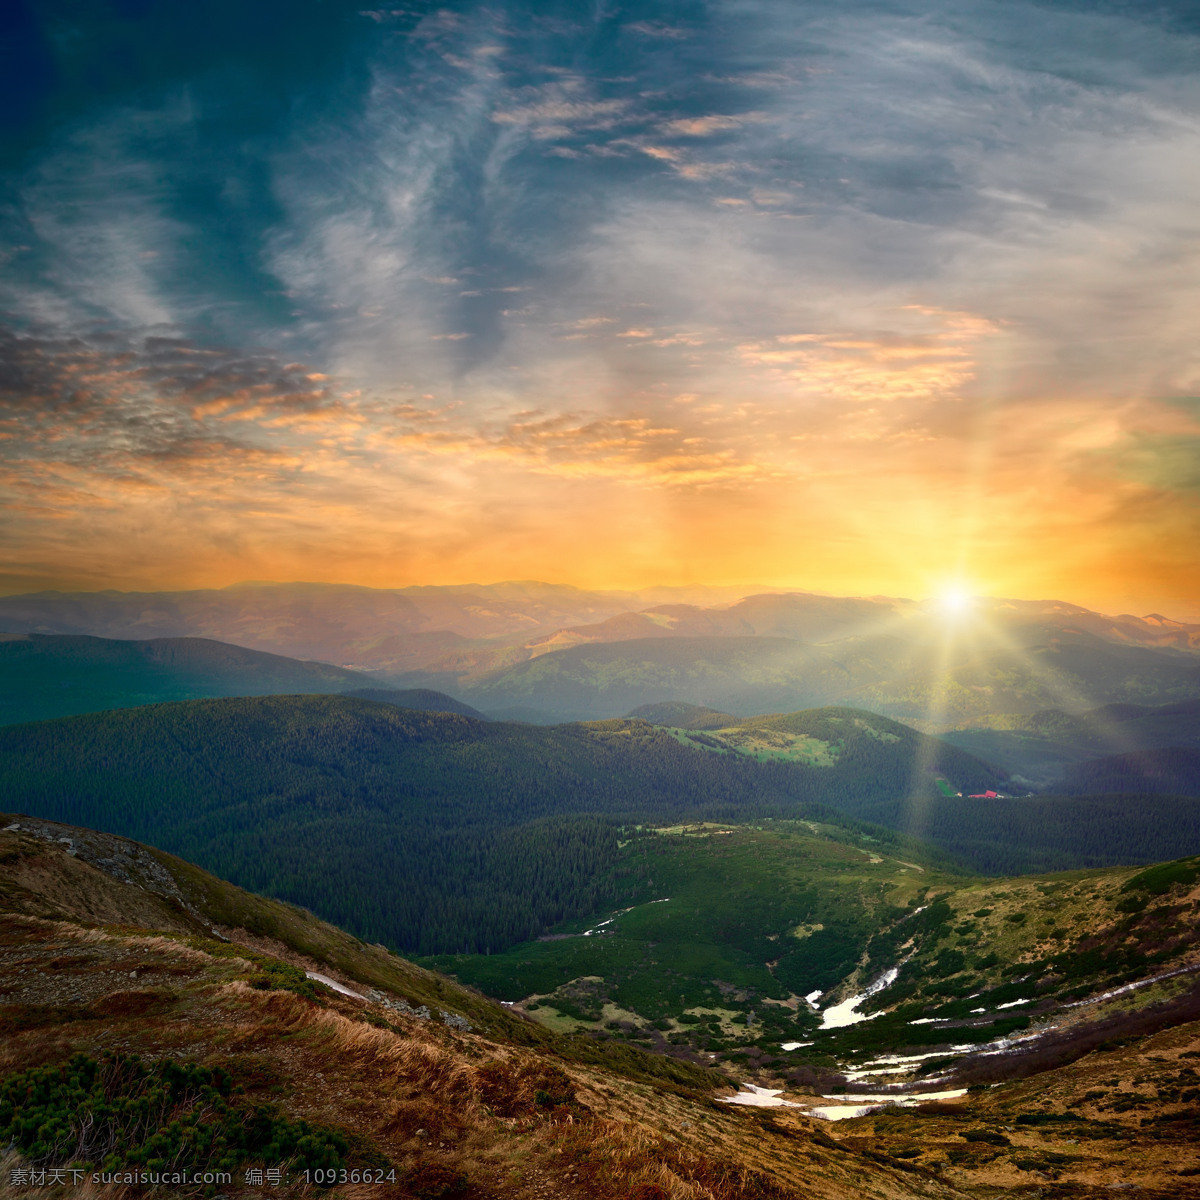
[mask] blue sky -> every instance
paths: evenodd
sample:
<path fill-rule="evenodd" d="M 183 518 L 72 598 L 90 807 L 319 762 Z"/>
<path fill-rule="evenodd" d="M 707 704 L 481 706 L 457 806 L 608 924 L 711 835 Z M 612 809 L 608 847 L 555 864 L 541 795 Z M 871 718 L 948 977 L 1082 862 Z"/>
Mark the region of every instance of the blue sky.
<path fill-rule="evenodd" d="M 1200 6 L 1058 3 L 419 4 L 373 10 L 328 3 L 82 3 L 6 8 L 0 235 L 1 566 L 8 591 L 34 586 L 179 586 L 263 576 L 396 583 L 526 575 L 590 584 L 753 580 L 834 590 L 920 592 L 951 576 L 988 590 L 1194 614 L 1200 297 Z"/>

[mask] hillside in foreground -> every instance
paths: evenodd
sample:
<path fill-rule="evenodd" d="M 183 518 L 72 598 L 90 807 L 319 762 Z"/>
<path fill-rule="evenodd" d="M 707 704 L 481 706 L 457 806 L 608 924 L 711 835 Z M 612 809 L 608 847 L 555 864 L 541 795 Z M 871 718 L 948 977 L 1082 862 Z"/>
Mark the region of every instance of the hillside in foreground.
<path fill-rule="evenodd" d="M 1107 1195 L 1136 1181 L 1141 1196 L 1197 1196 L 1200 1026 L 1195 1019 L 1118 1024 L 1077 1057 L 1017 1080 L 921 1103 L 917 1097 L 939 1089 L 933 1079 L 890 1097 L 907 1101 L 834 1122 L 811 1115 L 843 1116 L 863 1108 L 861 1094 L 827 1095 L 752 1071 L 764 1091 L 741 1090 L 741 1098 L 796 1106 L 733 1105 L 734 1089 L 709 1072 L 616 1043 L 559 1036 L 286 906 L 252 897 L 166 855 L 114 837 L 19 817 L 0 817 L 0 963 L 0 1102 L 6 1195 L 25 1198 L 82 1194 L 79 1188 L 46 1186 L 25 1173 L 109 1157 L 106 1169 L 162 1169 L 163 1163 L 230 1170 L 219 1191 L 234 1200 L 263 1194 L 245 1172 L 279 1170 L 278 1196 L 312 1195 L 302 1171 L 370 1171 L 371 1185 L 340 1184 L 327 1194 L 412 1199 L 531 1200 L 551 1196 L 574 1200 L 814 1200 Z M 1149 881 L 1175 907 L 1195 903 L 1194 889 L 1173 868 Z M 135 1184 L 91 1191 L 112 1200 L 146 1193 Z M 170 1187 L 168 1195 L 203 1195 L 204 1185 Z M 44 1117 L 22 1126 L 35 1095 Z M 138 1097 L 156 1097 L 152 1117 Z"/>

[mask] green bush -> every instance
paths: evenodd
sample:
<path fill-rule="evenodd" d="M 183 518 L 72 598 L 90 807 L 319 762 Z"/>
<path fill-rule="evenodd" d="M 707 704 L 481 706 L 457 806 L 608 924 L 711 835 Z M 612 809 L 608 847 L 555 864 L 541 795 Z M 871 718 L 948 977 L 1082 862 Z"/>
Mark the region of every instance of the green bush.
<path fill-rule="evenodd" d="M 1153 866 L 1129 879 L 1121 889 L 1126 892 L 1139 891 L 1153 895 L 1163 895 L 1176 885 L 1190 885 L 1200 878 L 1200 860 L 1194 857 Z"/>
<path fill-rule="evenodd" d="M 136 1055 L 106 1054 L 99 1061 L 79 1053 L 64 1064 L 31 1068 L 0 1080 L 0 1143 L 11 1142 L 25 1158 L 39 1165 L 69 1163 L 81 1169 L 118 1170 L 133 1166 L 153 1171 L 234 1170 L 245 1162 L 286 1163 L 292 1170 L 344 1167 L 348 1141 L 337 1131 L 284 1117 L 273 1106 L 236 1104 L 232 1076 L 223 1069 L 165 1060 L 145 1062 Z"/>

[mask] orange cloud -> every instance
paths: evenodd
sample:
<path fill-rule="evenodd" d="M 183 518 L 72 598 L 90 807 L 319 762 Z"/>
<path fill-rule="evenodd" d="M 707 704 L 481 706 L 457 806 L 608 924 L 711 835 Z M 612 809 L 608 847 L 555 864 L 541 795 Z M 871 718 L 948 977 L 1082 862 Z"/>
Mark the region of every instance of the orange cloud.
<path fill-rule="evenodd" d="M 968 314 L 913 307 L 898 311 L 893 328 L 804 330 L 730 344 L 694 332 L 654 331 L 601 315 L 577 319 L 579 331 L 604 334 L 591 353 L 698 355 L 687 391 L 622 366 L 592 380 L 582 368 L 492 397 L 491 406 L 372 392 L 304 364 L 248 361 L 171 342 L 105 351 L 83 344 L 23 345 L 15 355 L 23 383 L 0 396 L 0 503 L 11 518 L 0 534 L 0 569 L 111 585 L 169 587 L 274 577 L 394 583 L 521 575 L 600 586 L 698 580 L 915 595 L 961 570 L 1006 595 L 1055 595 L 1096 606 L 1196 615 L 1191 547 L 1200 543 L 1199 488 L 1184 448 L 1200 437 L 1200 411 L 1183 404 L 1088 395 L 1018 396 L 988 391 L 1014 342 L 1011 332 Z M 1148 591 L 1141 603 L 1129 591 L 1131 556 Z"/>

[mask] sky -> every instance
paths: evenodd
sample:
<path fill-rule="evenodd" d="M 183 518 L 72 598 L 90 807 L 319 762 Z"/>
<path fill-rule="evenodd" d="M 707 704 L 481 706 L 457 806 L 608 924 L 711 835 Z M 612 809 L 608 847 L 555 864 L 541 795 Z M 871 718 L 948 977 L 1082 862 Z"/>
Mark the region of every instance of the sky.
<path fill-rule="evenodd" d="M 755 0 L 410 4 L 374 9 L 330 1 L 17 0 L 0 15 L 0 590 L 204 587 L 251 579 L 334 581 L 386 586 L 527 578 L 595 587 L 750 583 L 846 593 L 925 596 L 947 587 L 1200 621 L 1200 3 L 1109 0 Z"/>

